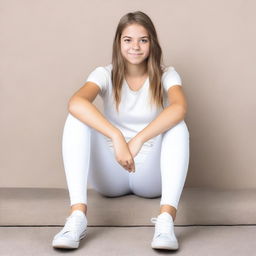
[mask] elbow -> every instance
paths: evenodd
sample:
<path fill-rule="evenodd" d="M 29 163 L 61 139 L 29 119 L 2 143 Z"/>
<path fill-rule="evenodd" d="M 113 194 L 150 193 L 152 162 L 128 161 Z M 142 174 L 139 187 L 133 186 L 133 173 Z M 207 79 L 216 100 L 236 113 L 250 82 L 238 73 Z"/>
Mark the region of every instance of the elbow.
<path fill-rule="evenodd" d="M 75 112 L 79 111 L 86 106 L 87 102 L 89 102 L 89 101 L 81 97 L 77 97 L 77 96 L 75 97 L 71 97 L 71 98 L 68 103 L 68 110 L 71 114 Z"/>
<path fill-rule="evenodd" d="M 181 114 L 179 115 L 184 115 L 184 117 L 187 113 L 188 108 L 187 103 L 174 103 L 169 106 L 175 106 L 177 113 Z"/>
<path fill-rule="evenodd" d="M 69 112 L 72 110 L 70 109 L 73 109 L 74 102 L 72 98 L 71 98 L 68 103 L 67 107 Z"/>
<path fill-rule="evenodd" d="M 182 113 L 183 119 L 185 119 L 187 112 L 187 106 L 182 106 Z"/>
<path fill-rule="evenodd" d="M 188 111 L 187 105 L 183 106 L 182 105 L 182 110 L 184 117 L 187 113 L 187 109 Z"/>
<path fill-rule="evenodd" d="M 183 120 L 184 120 L 186 116 L 187 112 L 187 105 L 179 104 L 179 106 L 180 112 L 179 110 L 181 118 Z"/>
<path fill-rule="evenodd" d="M 76 107 L 78 102 L 78 99 L 73 97 L 71 97 L 68 103 L 68 106 L 67 107 L 69 112 L 72 113 Z"/>
<path fill-rule="evenodd" d="M 184 102 L 180 104 L 179 103 L 181 110 L 181 111 L 184 116 L 185 117 L 187 113 L 188 109 L 188 105 L 186 101 Z"/>

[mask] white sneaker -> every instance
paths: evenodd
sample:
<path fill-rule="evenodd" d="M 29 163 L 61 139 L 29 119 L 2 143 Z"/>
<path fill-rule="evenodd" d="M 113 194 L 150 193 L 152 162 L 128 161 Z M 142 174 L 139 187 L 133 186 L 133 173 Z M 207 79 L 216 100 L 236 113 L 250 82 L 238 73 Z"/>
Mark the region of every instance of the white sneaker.
<path fill-rule="evenodd" d="M 157 218 L 151 218 L 151 222 L 156 224 L 155 225 L 155 231 L 153 239 L 151 243 L 151 247 L 157 249 L 162 249 L 175 250 L 179 248 L 178 242 L 174 232 L 174 224 L 172 216 L 168 213 L 166 212 L 162 212 L 164 213 L 159 214 Z"/>
<path fill-rule="evenodd" d="M 85 214 L 81 211 L 80 210 L 76 210 L 72 212 L 72 213 L 67 219 L 66 217 L 66 221 L 65 225 L 61 231 L 54 236 L 54 238 L 52 242 L 52 246 L 55 248 L 65 248 L 69 249 L 78 248 L 79 246 L 80 240 L 84 238 L 86 236 L 87 222 L 87 218 Z"/>

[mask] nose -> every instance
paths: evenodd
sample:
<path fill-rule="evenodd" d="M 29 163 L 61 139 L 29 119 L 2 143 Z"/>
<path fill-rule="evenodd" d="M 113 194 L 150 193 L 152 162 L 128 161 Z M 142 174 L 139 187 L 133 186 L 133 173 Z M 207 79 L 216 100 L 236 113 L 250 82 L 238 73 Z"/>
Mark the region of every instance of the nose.
<path fill-rule="evenodd" d="M 138 42 L 134 42 L 132 46 L 133 49 L 139 49 L 139 43 Z"/>

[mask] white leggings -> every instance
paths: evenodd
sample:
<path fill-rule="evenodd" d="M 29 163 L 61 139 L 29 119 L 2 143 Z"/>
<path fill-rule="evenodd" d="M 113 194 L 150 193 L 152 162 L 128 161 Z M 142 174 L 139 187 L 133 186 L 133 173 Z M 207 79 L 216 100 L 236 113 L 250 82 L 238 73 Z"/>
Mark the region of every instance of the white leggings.
<path fill-rule="evenodd" d="M 130 194 L 134 194 L 141 197 L 152 198 L 161 197 L 160 205 L 167 204 L 177 208 L 187 174 L 189 162 L 189 132 L 185 122 L 183 120 L 165 132 L 151 139 L 152 143 L 146 142 L 142 150 L 134 157 L 135 165 L 135 173 L 130 173 L 125 169 L 116 161 L 111 140 L 101 133 L 87 125 L 69 113 L 64 126 L 62 142 L 62 151 L 64 166 L 69 193 L 71 206 L 78 203 L 82 203 L 87 204 L 87 181 L 91 184 L 94 189 L 104 196 L 109 197 L 115 197 Z"/>

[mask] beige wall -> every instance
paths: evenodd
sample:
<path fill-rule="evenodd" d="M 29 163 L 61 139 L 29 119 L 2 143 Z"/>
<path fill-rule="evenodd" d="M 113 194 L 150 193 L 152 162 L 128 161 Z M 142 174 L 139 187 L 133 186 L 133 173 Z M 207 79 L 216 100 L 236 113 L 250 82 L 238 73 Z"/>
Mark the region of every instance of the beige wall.
<path fill-rule="evenodd" d="M 67 115 L 67 103 L 70 96 L 82 86 L 87 76 L 96 66 L 110 64 L 112 41 L 117 24 L 122 15 L 130 11 L 140 10 L 146 12 L 152 19 L 157 29 L 164 56 L 164 60 L 167 65 L 173 65 L 182 77 L 184 90 L 189 104 L 189 111 L 185 120 L 190 132 L 190 163 L 186 186 L 197 186 L 225 188 L 256 188 L 256 167 L 255 144 L 256 140 L 255 99 L 256 90 L 255 83 L 255 53 L 256 37 L 254 32 L 256 20 L 255 12 L 256 4 L 254 0 L 229 0 L 207 1 L 203 0 L 117 1 L 64 1 L 0 0 L 1 13 L 0 26 L 0 60 L 1 74 L 0 109 L 1 125 L 0 162 L 1 166 L 0 187 L 66 187 L 61 151 L 61 142 L 63 126 Z M 101 99 L 97 97 L 95 104 L 101 109 Z"/>

